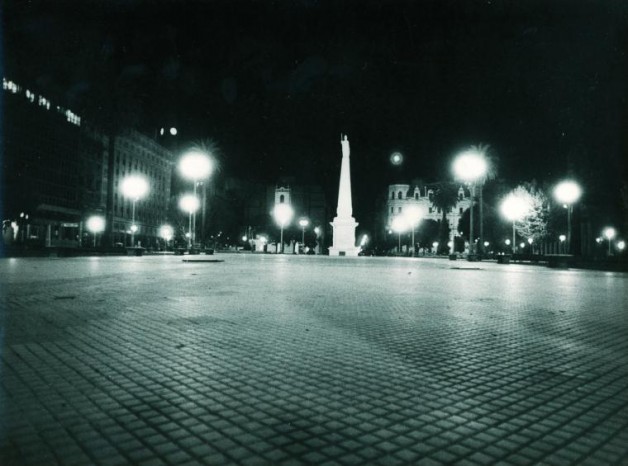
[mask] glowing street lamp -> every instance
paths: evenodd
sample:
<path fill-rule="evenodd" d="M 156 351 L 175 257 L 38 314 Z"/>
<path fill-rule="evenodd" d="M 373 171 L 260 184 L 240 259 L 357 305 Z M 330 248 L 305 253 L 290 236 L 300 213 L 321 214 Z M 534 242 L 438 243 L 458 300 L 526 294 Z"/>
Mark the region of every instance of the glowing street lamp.
<path fill-rule="evenodd" d="M 193 193 L 195 197 L 197 193 L 197 185 L 202 184 L 202 180 L 208 178 L 213 168 L 210 155 L 203 151 L 199 150 L 190 150 L 183 155 L 180 160 L 178 166 L 179 171 L 183 177 L 192 181 L 193 181 Z M 195 242 L 196 230 L 196 213 L 194 213 L 192 220 L 192 242 Z"/>
<path fill-rule="evenodd" d="M 304 233 L 305 229 L 309 224 L 309 220 L 305 218 L 301 218 L 299 221 L 299 225 L 301 226 L 302 230 L 302 240 L 301 244 L 304 245 Z"/>
<path fill-rule="evenodd" d="M 188 249 L 191 249 L 192 245 L 192 214 L 196 212 L 200 206 L 200 202 L 196 195 L 190 194 L 182 196 L 179 202 L 179 206 L 181 209 L 189 214 L 189 231 L 186 235 L 188 239 Z"/>
<path fill-rule="evenodd" d="M 281 253 L 283 254 L 284 250 L 283 241 L 283 229 L 289 224 L 292 219 L 294 212 L 292 208 L 289 204 L 281 203 L 276 205 L 273 211 L 273 215 L 277 223 L 280 227 L 280 235 Z M 279 253 L 278 249 L 276 253 Z"/>
<path fill-rule="evenodd" d="M 571 252 L 572 221 L 571 219 L 573 210 L 573 205 L 580 198 L 582 190 L 576 182 L 569 180 L 559 183 L 554 190 L 554 196 L 557 201 L 565 206 L 567 209 L 568 216 L 567 247 L 568 252 Z"/>
<path fill-rule="evenodd" d="M 401 251 L 400 239 L 401 233 L 405 232 L 408 228 L 408 224 L 406 220 L 403 216 L 396 216 L 393 220 L 391 227 L 392 227 L 392 230 L 398 234 L 398 253 L 402 252 Z"/>
<path fill-rule="evenodd" d="M 625 248 L 625 241 L 622 240 L 617 242 L 616 246 L 618 250 L 623 251 Z"/>
<path fill-rule="evenodd" d="M 608 227 L 604 229 L 603 234 L 606 237 L 608 241 L 608 254 L 610 257 L 611 253 L 611 241 L 616 235 L 616 230 L 612 227 Z"/>
<path fill-rule="evenodd" d="M 513 240 L 512 238 L 513 253 L 515 253 L 516 244 L 515 221 L 523 219 L 530 209 L 529 202 L 523 197 L 517 194 L 511 193 L 503 200 L 500 208 L 502 213 L 507 220 L 512 221 L 513 227 Z"/>
<path fill-rule="evenodd" d="M 96 240 L 97 234 L 102 232 L 105 228 L 105 219 L 101 216 L 95 215 L 88 218 L 86 225 L 88 230 L 93 234 L 93 246 L 96 247 Z"/>
<path fill-rule="evenodd" d="M 474 254 L 474 243 L 473 238 L 474 234 L 473 215 L 474 211 L 475 191 L 476 182 L 482 179 L 486 174 L 488 169 L 488 165 L 484 154 L 475 150 L 468 150 L 459 155 L 455 160 L 453 164 L 453 171 L 456 179 L 460 180 L 470 185 L 471 198 L 470 215 L 470 235 L 469 242 L 470 254 Z"/>
<path fill-rule="evenodd" d="M 159 234 L 162 239 L 164 239 L 166 248 L 167 248 L 168 242 L 172 239 L 174 235 L 174 231 L 172 227 L 169 225 L 162 225 L 159 230 Z"/>
<path fill-rule="evenodd" d="M 413 258 L 415 255 L 415 230 L 418 223 L 421 218 L 421 209 L 415 205 L 411 205 L 405 210 L 404 215 L 406 221 L 410 226 L 412 230 L 412 252 Z"/>
<path fill-rule="evenodd" d="M 149 190 L 149 185 L 145 178 L 138 175 L 132 175 L 122 179 L 121 186 L 122 194 L 132 200 L 132 222 L 130 230 L 131 230 L 131 245 L 135 247 L 134 238 L 135 233 L 138 229 L 137 225 L 135 225 L 135 210 L 136 202 L 147 194 Z"/>
<path fill-rule="evenodd" d="M 566 235 L 562 234 L 560 236 L 559 234 L 559 239 L 561 247 L 560 249 L 563 251 L 564 251 L 564 249 L 563 245 L 566 239 Z"/>

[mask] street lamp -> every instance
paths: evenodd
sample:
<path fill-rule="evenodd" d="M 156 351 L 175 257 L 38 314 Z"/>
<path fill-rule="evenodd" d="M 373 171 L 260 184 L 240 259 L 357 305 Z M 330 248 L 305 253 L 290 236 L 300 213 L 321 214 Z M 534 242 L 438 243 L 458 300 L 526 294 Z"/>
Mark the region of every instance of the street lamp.
<path fill-rule="evenodd" d="M 280 227 L 280 236 L 281 252 L 283 255 L 283 230 L 290 222 L 293 216 L 294 212 L 292 208 L 289 204 L 281 203 L 276 205 L 273 211 L 273 215 L 276 221 Z M 276 252 L 279 253 L 279 250 Z"/>
<path fill-rule="evenodd" d="M 396 216 L 393 220 L 391 227 L 393 231 L 395 231 L 398 235 L 398 253 L 401 253 L 400 237 L 402 233 L 406 231 L 408 227 L 406 220 L 403 216 Z"/>
<path fill-rule="evenodd" d="M 165 243 L 165 249 L 167 249 L 168 242 L 172 239 L 174 235 L 174 231 L 172 227 L 169 225 L 162 225 L 160 228 L 159 233 L 162 239 L 164 239 Z"/>
<path fill-rule="evenodd" d="M 488 167 L 486 159 L 483 153 L 475 150 L 467 150 L 458 156 L 455 160 L 453 166 L 453 171 L 456 179 L 463 181 L 469 185 L 471 194 L 470 217 L 470 224 L 469 253 L 474 255 L 474 243 L 473 238 L 474 234 L 473 215 L 474 210 L 475 190 L 476 182 L 482 179 L 486 174 Z"/>
<path fill-rule="evenodd" d="M 304 247 L 304 233 L 305 229 L 309 224 L 309 220 L 305 218 L 301 218 L 299 221 L 299 225 L 301 226 L 302 230 L 302 241 L 301 243 Z"/>
<path fill-rule="evenodd" d="M 415 257 L 415 230 L 418 223 L 421 218 L 421 209 L 415 205 L 411 205 L 405 210 L 404 215 L 406 221 L 410 226 L 412 230 L 412 256 Z"/>
<path fill-rule="evenodd" d="M 210 155 L 203 151 L 194 149 L 187 152 L 183 155 L 179 162 L 178 168 L 182 176 L 187 179 L 192 180 L 194 188 L 193 191 L 195 197 L 197 193 L 197 185 L 202 184 L 202 180 L 208 178 L 212 170 L 212 164 L 210 159 Z M 194 212 L 192 222 L 192 242 L 195 243 L 196 239 L 196 214 Z"/>
<path fill-rule="evenodd" d="M 561 250 L 564 251 L 563 243 L 564 243 L 566 239 L 566 235 L 562 234 L 560 236 L 559 234 L 559 239 L 561 246 Z"/>
<path fill-rule="evenodd" d="M 94 249 L 96 246 L 96 238 L 98 233 L 104 231 L 105 227 L 105 219 L 101 216 L 95 215 L 88 218 L 86 226 L 88 230 L 93 234 L 93 243 Z"/>
<path fill-rule="evenodd" d="M 134 238 L 135 233 L 138 229 L 137 225 L 135 225 L 135 210 L 136 202 L 147 194 L 149 189 L 149 185 L 145 178 L 138 175 L 132 175 L 122 179 L 121 186 L 122 194 L 132 200 L 132 224 L 130 229 L 131 231 L 131 246 L 135 247 Z"/>
<path fill-rule="evenodd" d="M 179 202 L 179 205 L 181 209 L 189 214 L 189 231 L 186 235 L 188 239 L 188 249 L 192 249 L 192 241 L 193 237 L 192 232 L 192 214 L 196 212 L 200 206 L 200 202 L 196 195 L 190 194 L 182 196 Z"/>
<path fill-rule="evenodd" d="M 617 242 L 616 246 L 618 250 L 623 251 L 625 248 L 625 241 L 622 240 Z"/>
<path fill-rule="evenodd" d="M 576 182 L 569 180 L 559 183 L 554 190 L 554 195 L 555 199 L 567 208 L 568 218 L 567 222 L 568 226 L 567 237 L 567 251 L 571 252 L 572 221 L 573 204 L 580 198 L 582 192 L 580 187 Z"/>
<path fill-rule="evenodd" d="M 608 227 L 604 229 L 603 234 L 607 239 L 608 241 L 608 254 L 610 257 L 611 253 L 611 240 L 614 238 L 616 234 L 616 230 L 612 227 Z"/>
<path fill-rule="evenodd" d="M 530 207 L 528 201 L 521 196 L 511 193 L 503 200 L 500 208 L 502 213 L 506 218 L 508 220 L 512 222 L 513 227 L 512 252 L 515 253 L 516 243 L 515 222 L 522 219 L 529 211 Z"/>

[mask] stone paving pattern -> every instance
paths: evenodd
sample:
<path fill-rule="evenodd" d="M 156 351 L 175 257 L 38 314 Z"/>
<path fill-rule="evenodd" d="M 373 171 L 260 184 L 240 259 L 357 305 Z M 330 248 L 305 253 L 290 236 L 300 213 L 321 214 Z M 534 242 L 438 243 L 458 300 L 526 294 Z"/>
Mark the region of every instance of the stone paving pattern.
<path fill-rule="evenodd" d="M 2 350 L 0 371 L 0 465 L 91 464 L 341 464 L 504 464 L 628 464 L 628 274 L 426 259 L 305 257 L 307 256 L 223 255 L 224 263 L 185 263 L 175 256 L 0 260 Z"/>

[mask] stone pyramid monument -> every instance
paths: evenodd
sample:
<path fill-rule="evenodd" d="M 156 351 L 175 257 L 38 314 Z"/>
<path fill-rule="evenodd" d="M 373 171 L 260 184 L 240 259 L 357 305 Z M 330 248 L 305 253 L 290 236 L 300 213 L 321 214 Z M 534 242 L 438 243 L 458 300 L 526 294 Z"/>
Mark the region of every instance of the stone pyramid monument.
<path fill-rule="evenodd" d="M 355 228 L 359 225 L 352 216 L 352 200 L 350 170 L 350 150 L 348 138 L 345 134 L 341 139 L 342 153 L 342 162 L 340 176 L 339 191 L 337 209 L 337 215 L 331 223 L 333 230 L 333 245 L 329 250 L 329 256 L 357 256 L 360 248 L 355 246 Z"/>

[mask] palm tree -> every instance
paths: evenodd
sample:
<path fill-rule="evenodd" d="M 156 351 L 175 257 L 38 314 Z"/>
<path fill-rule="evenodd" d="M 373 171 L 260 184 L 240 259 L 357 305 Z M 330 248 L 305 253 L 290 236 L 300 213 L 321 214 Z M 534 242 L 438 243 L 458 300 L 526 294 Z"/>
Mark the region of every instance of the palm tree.
<path fill-rule="evenodd" d="M 436 208 L 441 210 L 442 214 L 442 218 L 440 223 L 439 240 L 439 253 L 447 249 L 448 229 L 447 212 L 458 204 L 458 185 L 450 182 L 445 182 L 440 184 L 436 190 L 432 199 L 432 205 Z"/>
<path fill-rule="evenodd" d="M 483 248 L 484 241 L 483 202 L 483 187 L 486 182 L 495 179 L 497 176 L 497 157 L 494 153 L 489 145 L 480 143 L 477 146 L 471 145 L 470 150 L 479 154 L 484 157 L 487 163 L 487 169 L 483 177 L 477 181 L 477 186 L 479 189 L 480 227 L 479 242 L 480 248 Z"/>

